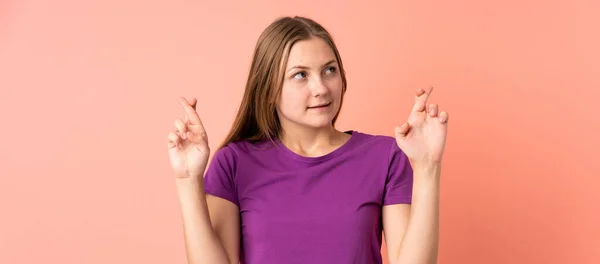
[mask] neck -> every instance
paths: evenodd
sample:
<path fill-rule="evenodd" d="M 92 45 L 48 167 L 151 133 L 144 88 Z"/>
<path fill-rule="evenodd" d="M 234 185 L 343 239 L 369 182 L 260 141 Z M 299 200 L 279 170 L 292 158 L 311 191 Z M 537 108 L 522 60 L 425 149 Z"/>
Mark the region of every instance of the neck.
<path fill-rule="evenodd" d="M 279 140 L 284 145 L 291 150 L 301 155 L 310 156 L 318 156 L 330 152 L 332 148 L 335 148 L 345 143 L 350 136 L 342 132 L 337 130 L 332 126 L 327 126 L 329 127 L 316 129 L 300 128 L 296 127 L 292 128 L 282 128 Z"/>

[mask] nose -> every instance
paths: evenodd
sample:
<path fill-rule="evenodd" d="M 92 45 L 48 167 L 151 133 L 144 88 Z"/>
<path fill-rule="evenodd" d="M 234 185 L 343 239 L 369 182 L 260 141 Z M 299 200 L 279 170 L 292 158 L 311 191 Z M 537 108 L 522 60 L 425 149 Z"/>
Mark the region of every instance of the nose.
<path fill-rule="evenodd" d="M 316 97 L 326 95 L 329 91 L 329 90 L 326 84 L 321 77 L 317 77 L 312 79 L 309 86 L 312 94 L 312 96 Z"/>

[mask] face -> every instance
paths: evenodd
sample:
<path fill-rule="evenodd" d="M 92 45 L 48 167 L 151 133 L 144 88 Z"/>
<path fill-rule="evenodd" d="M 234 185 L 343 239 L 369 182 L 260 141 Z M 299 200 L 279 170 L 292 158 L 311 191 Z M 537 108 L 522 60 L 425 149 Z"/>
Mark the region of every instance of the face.
<path fill-rule="evenodd" d="M 277 106 L 277 111 L 282 127 L 297 126 L 316 128 L 331 127 L 333 119 L 339 110 L 341 103 L 343 84 L 334 52 L 325 41 L 316 37 L 307 40 L 299 41 L 292 46 L 284 73 L 284 79 L 281 94 Z"/>

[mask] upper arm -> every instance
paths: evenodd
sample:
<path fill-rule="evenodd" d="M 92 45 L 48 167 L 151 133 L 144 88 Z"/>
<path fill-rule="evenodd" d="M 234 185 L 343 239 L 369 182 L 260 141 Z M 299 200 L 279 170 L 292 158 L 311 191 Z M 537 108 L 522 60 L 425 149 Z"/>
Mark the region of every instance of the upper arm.
<path fill-rule="evenodd" d="M 397 145 L 394 139 L 391 147 L 388 164 L 388 171 L 385 184 L 382 213 L 382 220 L 384 236 L 389 260 L 391 264 L 397 259 L 402 241 L 410 219 L 413 187 L 413 171 L 409 159 Z"/>
<path fill-rule="evenodd" d="M 231 264 L 235 264 L 239 263 L 240 245 L 240 227 L 241 229 L 239 209 L 238 206 L 229 201 L 219 197 L 207 194 L 206 197 L 209 213 L 211 223 L 214 231 L 222 245 Z"/>
<path fill-rule="evenodd" d="M 410 216 L 411 206 L 410 204 L 396 204 L 390 205 L 383 206 L 382 213 L 382 218 L 384 237 L 387 250 L 388 259 L 389 263 L 394 263 L 394 260 L 398 258 L 399 250 L 406 230 L 408 226 Z"/>
<path fill-rule="evenodd" d="M 210 220 L 214 231 L 225 250 L 230 263 L 239 263 L 241 227 L 240 212 L 239 202 L 237 193 L 236 178 L 238 162 L 236 152 L 230 147 L 225 147 L 216 152 L 208 168 L 204 177 L 204 187 Z"/>

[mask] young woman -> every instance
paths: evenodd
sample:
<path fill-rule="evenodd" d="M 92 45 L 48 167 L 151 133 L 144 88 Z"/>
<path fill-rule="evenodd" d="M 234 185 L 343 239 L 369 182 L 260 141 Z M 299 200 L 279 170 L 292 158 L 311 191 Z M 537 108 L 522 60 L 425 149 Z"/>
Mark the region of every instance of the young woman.
<path fill-rule="evenodd" d="M 434 104 L 426 105 L 431 90 L 417 89 L 414 104 L 406 122 L 396 127 L 394 137 L 368 134 L 357 131 L 338 131 L 334 126 L 342 105 L 346 82 L 341 58 L 331 37 L 321 25 L 304 17 L 286 17 L 277 20 L 267 27 L 258 40 L 243 99 L 231 131 L 208 165 L 209 147 L 207 134 L 195 109 L 196 99 L 178 98 L 185 112 L 185 118 L 175 120 L 175 130 L 168 135 L 168 147 L 182 211 L 187 256 L 190 263 L 307 264 L 330 263 L 382 263 L 381 248 L 383 231 L 388 251 L 387 257 L 390 264 L 411 263 L 436 263 L 438 238 L 438 209 L 441 162 L 446 139 L 448 115 Z"/>

